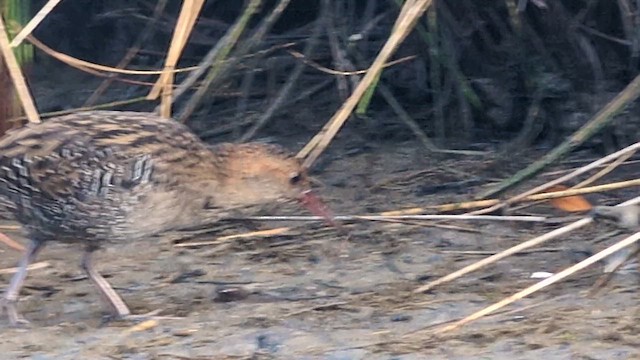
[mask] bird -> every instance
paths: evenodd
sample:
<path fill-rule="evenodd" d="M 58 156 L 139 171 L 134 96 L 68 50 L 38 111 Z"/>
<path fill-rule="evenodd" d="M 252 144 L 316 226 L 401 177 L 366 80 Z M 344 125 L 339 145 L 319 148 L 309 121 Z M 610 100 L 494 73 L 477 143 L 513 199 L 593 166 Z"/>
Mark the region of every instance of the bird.
<path fill-rule="evenodd" d="M 300 161 L 281 146 L 263 143 L 226 143 L 210 146 L 201 141 L 188 127 L 174 120 L 150 113 L 126 111 L 84 111 L 52 118 L 40 123 L 31 123 L 7 133 L 0 141 L 0 205 L 22 226 L 29 240 L 29 245 L 0 302 L 12 325 L 28 324 L 17 309 L 18 296 L 27 275 L 27 268 L 46 243 L 55 242 L 79 244 L 83 249 L 81 268 L 103 296 L 113 318 L 127 319 L 134 316 L 124 301 L 94 266 L 91 255 L 108 244 L 130 242 L 176 230 L 212 225 L 221 220 L 254 211 L 256 206 L 295 201 L 330 222 L 332 215 L 324 203 L 312 192 L 309 178 Z"/>

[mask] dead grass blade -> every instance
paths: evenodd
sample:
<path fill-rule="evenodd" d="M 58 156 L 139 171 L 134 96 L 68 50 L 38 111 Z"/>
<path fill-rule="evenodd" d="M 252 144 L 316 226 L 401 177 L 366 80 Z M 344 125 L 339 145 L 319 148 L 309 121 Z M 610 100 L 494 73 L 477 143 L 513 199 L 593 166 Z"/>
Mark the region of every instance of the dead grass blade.
<path fill-rule="evenodd" d="M 33 31 L 46 17 L 62 0 L 49 0 L 38 12 L 11 41 L 10 46 L 14 48 L 20 45 L 25 38 L 33 32 Z"/>
<path fill-rule="evenodd" d="M 41 122 L 35 103 L 31 95 L 25 79 L 22 73 L 20 66 L 10 45 L 6 27 L 1 16 L 0 18 L 0 52 L 5 59 L 5 63 L 19 98 L 22 106 L 29 121 L 33 123 L 37 123 Z"/>
<path fill-rule="evenodd" d="M 341 221 L 355 221 L 359 220 L 376 221 L 403 220 L 460 220 L 491 221 L 510 221 L 533 222 L 544 222 L 547 218 L 539 216 L 513 216 L 491 215 L 391 215 L 355 215 L 351 216 L 347 215 L 332 216 L 332 220 Z M 327 220 L 320 216 L 254 216 L 242 218 L 246 220 L 263 221 L 322 221 Z"/>
<path fill-rule="evenodd" d="M 160 115 L 166 118 L 171 116 L 171 101 L 174 77 L 172 71 L 175 68 L 190 35 L 204 3 L 204 0 L 185 0 L 182 7 L 173 35 L 165 63 L 164 70 L 158 79 L 155 86 L 151 90 L 147 98 L 154 101 L 162 92 Z"/>
<path fill-rule="evenodd" d="M 430 290 L 436 286 L 452 281 L 471 272 L 478 270 L 500 260 L 529 248 L 540 244 L 576 229 L 580 228 L 593 222 L 593 218 L 586 217 L 570 224 L 510 248 L 504 251 L 467 266 L 459 270 L 419 287 L 413 291 L 416 293 L 421 293 Z M 640 203 L 640 197 L 636 197 L 617 206 L 622 206 Z"/>
<path fill-rule="evenodd" d="M 408 35 L 420 17 L 433 2 L 430 0 L 407 0 L 401 10 L 400 14 L 388 39 L 371 66 L 351 95 L 343 104 L 339 110 L 297 155 L 298 158 L 304 158 L 303 166 L 310 167 L 329 144 L 341 128 L 371 84 L 377 79 L 384 66 L 400 44 Z"/>
<path fill-rule="evenodd" d="M 533 194 L 539 193 L 555 185 L 557 185 L 574 178 L 584 173 L 616 159 L 630 153 L 636 152 L 640 147 L 640 142 L 637 142 L 616 152 L 582 167 L 572 172 L 554 180 L 546 183 L 506 200 L 506 201 L 500 203 L 489 208 L 473 212 L 470 214 L 480 214 L 493 212 Z M 640 85 L 640 79 L 639 81 L 639 87 Z"/>
<path fill-rule="evenodd" d="M 362 70 L 344 71 L 332 69 L 321 65 L 309 59 L 304 54 L 294 50 L 290 49 L 286 51 L 293 57 L 299 60 L 309 66 L 321 72 L 331 75 L 350 76 L 366 74 L 367 70 Z M 399 64 L 415 59 L 417 57 L 414 55 L 410 55 L 389 62 L 384 64 L 382 68 L 388 68 L 393 66 Z"/>
<path fill-rule="evenodd" d="M 534 201 L 543 200 L 563 198 L 591 193 L 595 193 L 599 192 L 608 191 L 626 188 L 640 186 L 640 179 L 633 179 L 635 180 L 630 180 L 582 188 L 573 188 L 564 190 L 542 193 L 528 196 L 523 200 L 530 200 Z"/>
<path fill-rule="evenodd" d="M 541 201 L 594 193 L 621 189 L 636 186 L 640 186 L 640 179 L 636 179 L 627 181 L 617 182 L 590 187 L 586 187 L 578 189 L 569 189 L 560 191 L 546 192 L 531 195 L 513 200 L 512 204 L 530 201 Z M 445 204 L 388 211 L 380 213 L 381 216 L 416 215 L 429 211 L 439 212 L 438 213 L 479 208 L 496 205 L 502 206 L 502 200 L 494 199 L 483 200 Z M 487 213 L 486 209 L 481 209 L 483 210 L 467 213 L 467 215 L 477 215 Z M 499 209 L 499 207 L 494 207 L 490 209 Z"/>
<path fill-rule="evenodd" d="M 628 237 L 598 253 L 552 276 L 529 287 L 502 300 L 454 323 L 438 330 L 437 333 L 443 333 L 452 331 L 481 318 L 512 303 L 536 292 L 567 277 L 625 248 L 634 244 L 640 240 L 640 231 Z"/>
<path fill-rule="evenodd" d="M 80 69 L 84 71 L 92 72 L 89 70 L 113 73 L 131 75 L 160 75 L 164 72 L 178 73 L 195 71 L 198 67 L 197 66 L 168 70 L 137 70 L 123 69 L 92 63 L 84 60 L 78 59 L 63 53 L 54 50 L 38 40 L 33 35 L 29 35 L 26 39 L 40 50 L 54 58 L 72 67 Z"/>
<path fill-rule="evenodd" d="M 2 233 L 0 233 L 0 241 L 12 249 L 20 252 L 24 252 L 26 250 L 24 246 L 21 244 L 12 239 L 8 236 Z"/>
<path fill-rule="evenodd" d="M 218 237 L 214 240 L 210 241 L 194 242 L 188 242 L 176 244 L 173 246 L 178 247 L 198 247 L 203 246 L 216 245 L 228 241 L 238 239 L 257 237 L 268 237 L 280 235 L 287 233 L 291 229 L 288 227 L 280 227 L 282 228 L 268 229 L 269 230 L 256 231 L 245 233 Z"/>
<path fill-rule="evenodd" d="M 31 271 L 48 267 L 51 265 L 47 262 L 42 261 L 44 262 L 39 262 L 31 264 L 27 267 L 27 270 Z M 14 267 L 10 268 L 0 269 L 0 274 L 4 275 L 9 274 L 13 274 L 17 272 L 18 268 L 17 267 Z"/>
<path fill-rule="evenodd" d="M 0 231 L 4 230 L 8 230 L 15 231 L 20 229 L 22 227 L 18 225 L 0 225 Z"/>
<path fill-rule="evenodd" d="M 635 150 L 624 154 L 623 154 L 610 164 L 609 164 L 592 176 L 585 180 L 572 187 L 573 188 L 581 188 L 596 181 L 620 166 L 623 164 L 635 154 Z"/>

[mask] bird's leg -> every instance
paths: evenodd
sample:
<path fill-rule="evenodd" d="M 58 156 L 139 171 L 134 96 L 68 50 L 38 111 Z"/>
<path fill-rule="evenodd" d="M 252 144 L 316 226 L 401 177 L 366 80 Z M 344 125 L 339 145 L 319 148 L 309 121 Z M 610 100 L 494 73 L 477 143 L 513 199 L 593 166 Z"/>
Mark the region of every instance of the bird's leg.
<path fill-rule="evenodd" d="M 132 315 L 128 307 L 122 299 L 104 277 L 95 270 L 92 260 L 92 255 L 96 248 L 92 247 L 87 247 L 83 256 L 81 266 L 91 280 L 98 288 L 101 294 L 113 310 L 113 317 L 106 319 L 107 322 L 115 318 L 117 319 L 129 321 L 142 321 L 156 319 L 177 319 L 174 317 L 156 316 L 162 309 L 155 310 L 145 314 L 137 315 Z"/>
<path fill-rule="evenodd" d="M 92 247 L 87 247 L 82 258 L 81 266 L 89 278 L 99 290 L 101 294 L 114 311 L 114 315 L 121 318 L 124 318 L 130 315 L 130 310 L 123 300 L 103 276 L 96 271 L 92 260 L 92 256 L 96 248 Z"/>
<path fill-rule="evenodd" d="M 3 310 L 6 310 L 9 320 L 12 326 L 16 326 L 22 324 L 26 324 L 29 322 L 22 317 L 16 309 L 16 305 L 21 288 L 27 275 L 29 264 L 34 261 L 39 251 L 43 248 L 44 242 L 38 241 L 31 241 L 19 263 L 17 271 L 12 278 L 9 286 L 5 292 L 1 301 L 1 306 Z"/>

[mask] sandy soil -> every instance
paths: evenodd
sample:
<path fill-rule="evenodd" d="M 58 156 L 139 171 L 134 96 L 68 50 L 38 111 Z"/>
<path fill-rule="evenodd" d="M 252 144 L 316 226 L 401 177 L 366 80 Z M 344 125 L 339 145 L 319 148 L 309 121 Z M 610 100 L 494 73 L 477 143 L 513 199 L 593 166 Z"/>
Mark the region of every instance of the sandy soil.
<path fill-rule="evenodd" d="M 434 326 L 469 314 L 535 282 L 530 276 L 535 271 L 555 272 L 577 262 L 617 239 L 593 240 L 613 229 L 609 225 L 597 224 L 437 288 L 427 294 L 414 294 L 412 290 L 429 280 L 446 274 L 482 258 L 559 226 L 480 223 L 437 224 L 365 222 L 346 225 L 348 235 L 319 224 L 296 224 L 289 234 L 275 237 L 235 240 L 197 248 L 179 248 L 174 240 L 162 238 L 135 243 L 109 246 L 95 261 L 136 314 L 162 308 L 161 314 L 179 318 L 160 320 L 155 326 L 135 332 L 128 323 L 102 323 L 102 305 L 97 293 L 78 267 L 80 248 L 51 243 L 37 260 L 49 262 L 48 267 L 31 272 L 18 307 L 32 323 L 29 329 L 9 329 L 5 316 L 0 322 L 0 358 L 5 359 L 382 359 L 412 360 L 425 359 L 640 359 L 640 297 L 638 274 L 634 267 L 615 276 L 602 292 L 590 298 L 585 294 L 602 273 L 602 266 L 595 266 L 563 282 L 519 302 L 498 313 L 444 336 L 433 336 Z M 443 158 L 427 156 L 414 143 L 406 143 L 348 156 L 331 152 L 317 177 L 325 186 L 320 191 L 336 213 L 368 213 L 468 199 L 478 190 L 470 174 L 479 175 L 482 184 L 507 174 L 497 174 L 491 159 Z M 238 224 L 188 240 L 213 240 L 216 236 L 249 231 L 246 225 Z M 20 254 L 2 247 L 0 268 L 14 267 Z M 564 215 L 543 204 L 519 213 Z M 608 194 L 588 198 L 595 203 L 616 203 Z M 277 227 L 283 223 L 258 223 L 262 229 Z M 281 209 L 278 213 L 297 212 L 293 209 Z M 8 283 L 9 275 L 2 275 L 2 283 Z M 234 289 L 246 295 L 234 297 Z"/>

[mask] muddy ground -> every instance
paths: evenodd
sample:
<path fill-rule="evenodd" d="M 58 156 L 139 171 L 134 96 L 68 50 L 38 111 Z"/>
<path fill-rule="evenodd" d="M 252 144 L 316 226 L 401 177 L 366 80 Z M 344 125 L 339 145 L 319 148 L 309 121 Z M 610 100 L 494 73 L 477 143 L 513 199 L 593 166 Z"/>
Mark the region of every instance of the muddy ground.
<path fill-rule="evenodd" d="M 609 224 L 592 225 L 423 294 L 412 293 L 418 286 L 502 250 L 562 225 L 507 223 L 404 223 L 362 222 L 346 225 L 343 233 L 322 224 L 276 223 L 234 224 L 185 240 L 190 242 L 214 240 L 219 236 L 290 225 L 294 228 L 286 235 L 231 240 L 194 248 L 176 246 L 185 241 L 165 238 L 110 246 L 96 257 L 98 267 L 138 315 L 159 309 L 168 317 L 149 328 L 133 332 L 130 323 L 103 323 L 100 297 L 79 269 L 80 248 L 51 243 L 38 258 L 50 265 L 30 272 L 19 306 L 24 316 L 32 322 L 28 329 L 10 329 L 4 316 L 0 322 L 0 358 L 5 359 L 361 359 L 413 360 L 424 359 L 640 359 L 640 290 L 636 266 L 620 273 L 597 295 L 590 297 L 586 294 L 602 273 L 602 265 L 595 266 L 484 319 L 449 334 L 434 336 L 437 325 L 468 315 L 538 281 L 530 278 L 532 271 L 560 271 L 614 242 L 617 238 L 596 239 L 613 229 Z M 324 186 L 319 191 L 337 214 L 361 214 L 468 200 L 486 184 L 516 171 L 543 153 L 532 152 L 506 160 L 489 155 L 478 157 L 433 156 L 425 153 L 417 142 L 387 143 L 362 151 L 348 151 L 350 140 L 347 136 L 333 145 L 315 176 Z M 634 190 L 588 197 L 594 204 L 613 204 L 638 194 Z M 548 172 L 571 168 L 597 156 L 584 151 Z M 566 216 L 547 205 L 541 204 L 517 212 L 547 216 Z M 14 267 L 20 254 L 2 246 L 0 268 Z M 628 167 L 616 177 L 630 178 L 639 171 Z M 297 213 L 295 208 L 280 208 L 276 214 Z M 222 296 L 240 288 L 246 296 Z M 3 284 L 8 284 L 9 275 L 1 275 Z M 548 173 L 536 182 L 552 178 Z M 21 240 L 18 232 L 7 232 Z"/>

